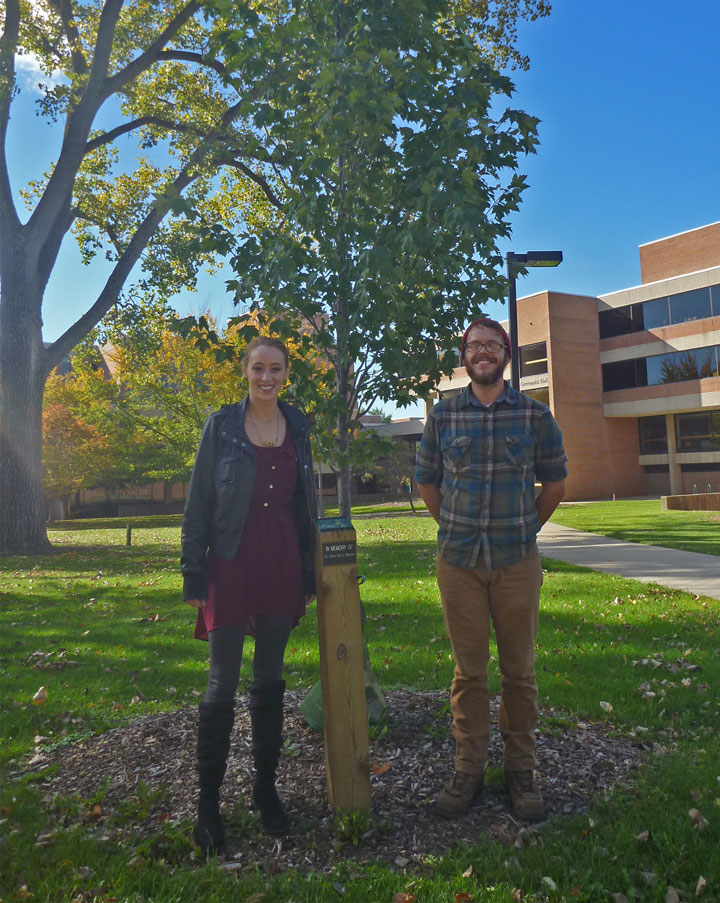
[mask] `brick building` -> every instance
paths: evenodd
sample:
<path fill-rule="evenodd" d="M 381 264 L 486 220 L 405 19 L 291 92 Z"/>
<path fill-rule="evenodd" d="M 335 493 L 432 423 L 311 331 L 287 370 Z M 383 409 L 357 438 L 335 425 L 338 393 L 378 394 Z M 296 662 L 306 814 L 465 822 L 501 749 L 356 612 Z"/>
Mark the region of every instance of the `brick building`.
<path fill-rule="evenodd" d="M 642 283 L 638 286 L 595 297 L 546 291 L 517 301 L 521 390 L 547 403 L 562 427 L 568 459 L 567 500 L 573 500 L 701 492 L 720 491 L 720 222 L 639 246 Z M 456 392 L 467 384 L 466 372 L 461 368 L 438 386 L 439 398 Z"/>

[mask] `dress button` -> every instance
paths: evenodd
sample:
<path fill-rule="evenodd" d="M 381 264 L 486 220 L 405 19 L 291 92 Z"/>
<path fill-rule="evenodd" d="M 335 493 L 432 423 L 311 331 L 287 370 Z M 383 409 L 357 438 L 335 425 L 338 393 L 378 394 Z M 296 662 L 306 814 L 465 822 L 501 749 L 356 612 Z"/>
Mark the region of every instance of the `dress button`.
<path fill-rule="evenodd" d="M 272 465 L 271 469 L 274 470 L 276 469 L 276 466 L 274 465 Z"/>
<path fill-rule="evenodd" d="M 274 485 L 273 484 L 269 484 L 269 489 L 273 489 L 274 487 Z"/>
<path fill-rule="evenodd" d="M 266 501 L 264 504 L 264 507 L 268 507 L 269 505 L 268 501 L 267 503 Z"/>

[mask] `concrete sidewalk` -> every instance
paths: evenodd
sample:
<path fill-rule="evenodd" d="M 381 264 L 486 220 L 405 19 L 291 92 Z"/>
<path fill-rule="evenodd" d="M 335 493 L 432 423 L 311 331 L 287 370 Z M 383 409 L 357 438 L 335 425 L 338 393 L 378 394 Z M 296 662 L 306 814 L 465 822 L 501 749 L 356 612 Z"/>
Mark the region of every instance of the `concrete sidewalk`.
<path fill-rule="evenodd" d="M 602 572 L 616 574 L 645 582 L 655 583 L 674 589 L 682 590 L 720 600 L 720 557 L 628 542 L 577 530 L 548 522 L 543 527 L 538 537 L 538 545 L 542 555 Z"/>

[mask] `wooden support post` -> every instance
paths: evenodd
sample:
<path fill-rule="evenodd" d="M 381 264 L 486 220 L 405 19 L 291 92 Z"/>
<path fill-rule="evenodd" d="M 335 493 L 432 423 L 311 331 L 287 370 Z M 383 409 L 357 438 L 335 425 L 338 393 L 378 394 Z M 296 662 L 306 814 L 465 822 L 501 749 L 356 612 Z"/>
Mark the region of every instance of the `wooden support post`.
<path fill-rule="evenodd" d="M 126 546 L 131 546 L 132 542 L 132 527 L 130 523 L 128 523 L 126 529 Z"/>
<path fill-rule="evenodd" d="M 349 518 L 320 518 L 318 522 L 316 557 L 317 605 L 327 784 L 329 801 L 332 808 L 349 811 L 370 809 L 369 746 L 364 681 L 362 624 L 356 552 L 356 535 Z"/>

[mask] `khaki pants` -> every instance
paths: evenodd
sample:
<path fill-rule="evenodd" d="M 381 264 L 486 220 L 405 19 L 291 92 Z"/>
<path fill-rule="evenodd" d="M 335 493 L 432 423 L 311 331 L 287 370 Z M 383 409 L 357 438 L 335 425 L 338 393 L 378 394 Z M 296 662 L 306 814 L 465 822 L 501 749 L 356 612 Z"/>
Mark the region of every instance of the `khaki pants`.
<path fill-rule="evenodd" d="M 534 647 L 537 634 L 540 589 L 542 582 L 542 569 L 537 546 L 533 543 L 525 559 L 507 567 L 489 571 L 482 566 L 472 569 L 456 567 L 437 556 L 437 574 L 446 628 L 452 647 L 456 667 L 451 692 L 452 732 L 456 742 L 455 770 L 473 775 L 482 774 L 487 758 L 490 729 L 490 710 L 487 674 L 490 622 L 492 618 L 497 643 L 502 685 L 499 713 L 499 726 L 504 745 L 504 765 L 507 770 L 533 770 L 535 762 L 535 728 L 538 720 L 537 689 L 534 668 Z"/>

